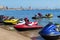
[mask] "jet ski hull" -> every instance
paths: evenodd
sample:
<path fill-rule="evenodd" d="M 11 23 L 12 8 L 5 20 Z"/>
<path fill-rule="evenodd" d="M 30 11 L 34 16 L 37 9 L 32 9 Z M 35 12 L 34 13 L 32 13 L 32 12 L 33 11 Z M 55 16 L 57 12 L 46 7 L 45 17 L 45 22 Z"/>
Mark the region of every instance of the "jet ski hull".
<path fill-rule="evenodd" d="M 60 39 L 60 35 L 54 36 L 48 36 L 40 35 L 46 40 L 56 40 Z"/>
<path fill-rule="evenodd" d="M 38 17 L 32 17 L 32 19 L 41 19 Z"/>
<path fill-rule="evenodd" d="M 15 28 L 14 26 L 15 29 L 19 31 L 23 31 L 34 30 L 41 29 L 39 28 Z"/>
<path fill-rule="evenodd" d="M 56 16 L 59 18 L 60 18 L 60 16 Z"/>
<path fill-rule="evenodd" d="M 39 29 L 43 27 L 41 26 L 34 25 L 30 26 L 23 24 L 25 25 L 15 25 L 15 27 L 14 28 L 20 31 L 21 30 L 22 31 L 26 30 L 30 30 Z"/>

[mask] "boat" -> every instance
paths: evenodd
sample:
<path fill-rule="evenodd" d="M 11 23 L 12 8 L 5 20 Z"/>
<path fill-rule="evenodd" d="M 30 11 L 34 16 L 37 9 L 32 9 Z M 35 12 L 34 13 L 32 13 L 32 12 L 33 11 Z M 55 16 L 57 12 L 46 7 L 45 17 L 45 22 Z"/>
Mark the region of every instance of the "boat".
<path fill-rule="evenodd" d="M 36 25 L 39 23 L 36 22 L 31 22 L 27 25 L 24 23 L 19 23 L 14 26 L 15 29 L 19 31 L 23 31 L 28 30 L 39 29 L 43 27 L 41 26 Z"/>
<path fill-rule="evenodd" d="M 33 19 L 40 19 L 41 17 L 42 16 L 35 15 L 35 16 L 31 18 Z"/>
<path fill-rule="evenodd" d="M 60 18 L 60 16 L 56 16 L 59 18 Z"/>
<path fill-rule="evenodd" d="M 47 14 L 46 13 L 45 18 L 52 18 L 53 16 L 53 14 Z"/>
<path fill-rule="evenodd" d="M 5 21 L 4 19 L 4 24 L 14 24 L 14 25 L 18 23 L 19 19 L 6 19 Z"/>
<path fill-rule="evenodd" d="M 50 23 L 44 27 L 39 33 L 44 39 L 49 40 L 56 40 L 60 39 L 59 36 L 60 38 L 60 32 L 56 30 L 56 26 L 57 27 L 55 24 L 51 23 Z"/>
<path fill-rule="evenodd" d="M 33 17 L 31 18 L 34 19 L 39 19 L 43 16 L 41 15 L 43 14 L 39 13 Z"/>

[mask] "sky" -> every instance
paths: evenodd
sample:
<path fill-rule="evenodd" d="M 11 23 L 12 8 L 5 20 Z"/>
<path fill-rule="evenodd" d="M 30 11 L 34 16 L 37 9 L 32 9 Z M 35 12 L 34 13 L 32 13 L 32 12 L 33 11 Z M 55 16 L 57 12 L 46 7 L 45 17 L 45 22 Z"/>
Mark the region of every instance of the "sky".
<path fill-rule="evenodd" d="M 0 6 L 8 6 L 10 8 L 18 8 L 22 6 L 24 8 L 28 8 L 30 6 L 33 8 L 60 8 L 60 0 L 0 0 Z"/>

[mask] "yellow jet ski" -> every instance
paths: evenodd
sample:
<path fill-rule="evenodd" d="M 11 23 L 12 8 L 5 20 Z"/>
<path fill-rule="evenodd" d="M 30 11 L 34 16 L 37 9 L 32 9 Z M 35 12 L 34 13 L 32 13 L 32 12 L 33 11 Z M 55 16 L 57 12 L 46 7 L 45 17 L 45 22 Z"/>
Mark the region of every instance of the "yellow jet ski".
<path fill-rule="evenodd" d="M 45 17 L 48 18 L 52 18 L 53 16 L 53 14 L 46 14 Z"/>
<path fill-rule="evenodd" d="M 7 19 L 3 21 L 5 22 L 3 23 L 8 24 L 17 24 L 19 21 L 19 19 Z"/>

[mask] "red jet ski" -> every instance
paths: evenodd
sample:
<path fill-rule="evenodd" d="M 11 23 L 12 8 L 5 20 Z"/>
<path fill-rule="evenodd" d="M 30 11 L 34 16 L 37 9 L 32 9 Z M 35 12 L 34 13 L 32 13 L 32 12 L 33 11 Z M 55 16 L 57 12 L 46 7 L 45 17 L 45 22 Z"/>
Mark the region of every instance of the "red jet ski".
<path fill-rule="evenodd" d="M 37 26 L 38 22 L 31 22 L 27 25 L 24 23 L 20 23 L 16 24 L 14 28 L 20 31 L 29 30 L 38 29 L 42 28 L 42 26 L 38 26 L 38 24 Z"/>

